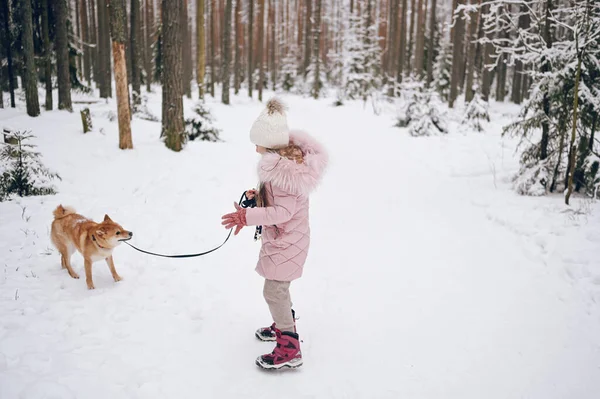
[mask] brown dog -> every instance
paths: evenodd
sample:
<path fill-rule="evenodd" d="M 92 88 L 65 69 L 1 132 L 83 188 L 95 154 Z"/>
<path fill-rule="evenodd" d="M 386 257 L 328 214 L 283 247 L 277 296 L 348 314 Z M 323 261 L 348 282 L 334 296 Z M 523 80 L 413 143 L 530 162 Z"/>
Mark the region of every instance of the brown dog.
<path fill-rule="evenodd" d="M 101 260 L 106 260 L 115 282 L 123 280 L 116 272 L 112 255 L 113 249 L 123 241 L 130 239 L 134 233 L 125 230 L 118 224 L 113 222 L 107 214 L 102 223 L 96 223 L 78 214 L 71 208 L 60 205 L 53 211 L 54 219 L 51 230 L 51 240 L 60 253 L 62 268 L 66 268 L 71 277 L 78 279 L 78 275 L 72 268 L 70 262 L 71 255 L 77 250 L 83 255 L 84 259 L 86 278 L 88 289 L 95 289 L 92 279 L 92 263 Z"/>

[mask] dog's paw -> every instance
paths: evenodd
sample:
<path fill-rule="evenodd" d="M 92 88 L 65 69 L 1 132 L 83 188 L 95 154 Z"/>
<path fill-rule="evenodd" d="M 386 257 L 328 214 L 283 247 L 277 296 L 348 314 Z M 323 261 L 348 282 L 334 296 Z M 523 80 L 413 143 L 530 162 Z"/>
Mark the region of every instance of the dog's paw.
<path fill-rule="evenodd" d="M 116 276 L 113 276 L 115 282 L 119 282 L 120 281 L 124 279 L 120 276 L 118 275 L 114 275 Z"/>
<path fill-rule="evenodd" d="M 70 275 L 70 276 L 75 279 L 79 279 L 80 278 L 78 274 L 74 272 L 68 274 Z"/>
<path fill-rule="evenodd" d="M 87 286 L 89 290 L 91 290 L 95 289 L 95 287 L 93 283 L 91 282 L 87 282 Z"/>

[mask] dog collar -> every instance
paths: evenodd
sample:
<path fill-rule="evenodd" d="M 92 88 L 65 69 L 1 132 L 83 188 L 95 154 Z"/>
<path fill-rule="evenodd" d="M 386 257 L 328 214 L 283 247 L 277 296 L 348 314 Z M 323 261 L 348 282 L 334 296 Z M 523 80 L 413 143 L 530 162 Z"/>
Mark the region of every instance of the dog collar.
<path fill-rule="evenodd" d="M 92 235 L 92 239 L 98 247 L 102 249 L 106 249 L 106 248 L 100 245 L 93 234 Z"/>

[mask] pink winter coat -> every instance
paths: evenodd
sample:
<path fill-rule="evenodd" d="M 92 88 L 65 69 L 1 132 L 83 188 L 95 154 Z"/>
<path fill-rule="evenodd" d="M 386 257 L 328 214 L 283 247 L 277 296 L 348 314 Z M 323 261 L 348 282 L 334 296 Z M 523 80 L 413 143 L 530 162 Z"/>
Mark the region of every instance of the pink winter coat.
<path fill-rule="evenodd" d="M 270 203 L 268 207 L 246 209 L 246 225 L 262 225 L 262 245 L 256 270 L 265 279 L 281 281 L 291 281 L 301 276 L 308 252 L 310 240 L 309 213 L 309 195 L 316 187 L 320 181 L 328 160 L 327 154 L 322 146 L 306 133 L 295 131 L 290 133 L 290 142 L 302 148 L 304 162 L 300 164 L 274 153 L 265 153 L 257 166 L 260 181 L 264 184 Z"/>

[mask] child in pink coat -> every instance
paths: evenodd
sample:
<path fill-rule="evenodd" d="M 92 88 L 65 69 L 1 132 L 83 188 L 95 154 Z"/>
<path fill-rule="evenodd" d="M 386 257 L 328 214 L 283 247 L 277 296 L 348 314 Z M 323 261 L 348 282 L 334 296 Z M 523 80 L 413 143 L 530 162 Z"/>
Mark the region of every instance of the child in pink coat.
<path fill-rule="evenodd" d="M 272 369 L 302 366 L 302 360 L 298 335 L 296 331 L 289 290 L 291 281 L 301 277 L 310 242 L 309 211 L 309 195 L 318 185 L 328 161 L 327 154 L 321 145 L 306 133 L 288 130 L 284 105 L 272 98 L 265 109 L 254 123 L 250 132 L 250 138 L 262 156 L 258 165 L 259 191 L 250 190 L 246 193 L 248 198 L 256 201 L 256 207 L 243 208 L 235 204 L 237 211 L 223 216 L 223 224 L 228 229 L 236 226 L 235 235 L 245 226 L 262 226 L 262 245 L 256 270 L 265 280 L 263 293 L 274 322 L 270 327 L 260 328 L 255 335 L 262 341 L 276 341 L 277 345 L 272 352 L 258 357 L 255 362 L 261 367 Z"/>

